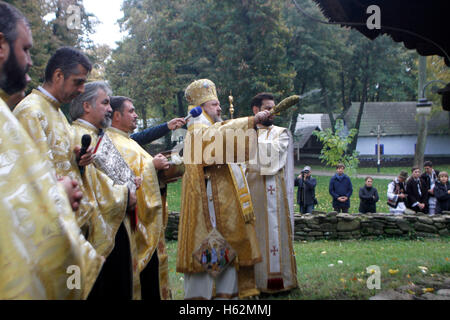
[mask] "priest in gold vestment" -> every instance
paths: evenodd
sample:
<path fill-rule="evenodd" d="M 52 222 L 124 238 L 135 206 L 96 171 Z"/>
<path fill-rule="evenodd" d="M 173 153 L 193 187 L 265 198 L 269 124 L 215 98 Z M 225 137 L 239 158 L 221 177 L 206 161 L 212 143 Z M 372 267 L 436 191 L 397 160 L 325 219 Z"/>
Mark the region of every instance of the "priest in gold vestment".
<path fill-rule="evenodd" d="M 168 255 L 166 251 L 165 236 L 165 231 L 168 219 L 167 209 L 163 203 L 157 174 L 157 170 L 168 168 L 168 161 L 164 156 L 158 155 L 154 158 L 143 149 L 138 143 L 131 139 L 130 135 L 137 127 L 137 115 L 131 99 L 124 97 L 111 97 L 111 106 L 113 110 L 112 125 L 106 133 L 136 176 L 141 178 L 143 184 L 137 191 L 137 202 L 138 226 L 135 234 L 138 253 L 138 258 L 143 300 L 156 299 L 167 300 L 171 298 L 169 283 Z"/>
<path fill-rule="evenodd" d="M 35 299 L 40 300 L 55 299 L 60 300 L 85 298 L 93 285 L 103 262 L 101 258 L 87 241 L 82 236 L 64 190 L 57 182 L 55 174 L 49 169 L 34 143 L 8 108 L 2 99 L 0 99 L 0 191 L 1 195 L 0 214 L 0 300 L 15 299 Z M 79 267 L 81 283 L 80 289 L 69 289 L 68 285 L 70 266 Z"/>
<path fill-rule="evenodd" d="M 260 248 L 262 252 L 263 261 L 255 266 L 257 288 L 262 292 L 273 294 L 279 292 L 288 291 L 297 287 L 297 269 L 293 246 L 294 192 L 293 182 L 294 178 L 293 165 L 293 143 L 289 131 L 285 128 L 273 125 L 273 117 L 258 125 L 258 156 L 255 165 L 247 165 L 247 178 L 256 218 L 256 230 Z M 254 115 L 263 110 L 270 110 L 275 107 L 274 96 L 269 93 L 261 93 L 254 97 L 251 104 Z"/>
<path fill-rule="evenodd" d="M 99 254 L 106 258 L 113 248 L 115 234 L 128 206 L 134 205 L 128 202 L 128 191 L 127 187 L 114 186 L 111 180 L 103 175 L 90 176 L 95 179 L 96 187 L 84 185 L 78 166 L 81 162 L 77 160 L 74 150 L 81 142 L 75 141 L 74 132 L 60 108 L 62 103 L 69 103 L 77 96 L 84 91 L 84 84 L 91 66 L 89 60 L 81 53 L 71 48 L 60 48 L 52 57 L 47 65 L 44 85 L 33 91 L 15 108 L 14 114 L 36 144 L 41 154 L 47 161 L 47 165 L 54 170 L 57 176 L 66 176 L 78 181 L 84 196 L 76 213 L 77 223 Z"/>
<path fill-rule="evenodd" d="M 247 184 L 242 167 L 236 163 L 248 161 L 251 153 L 248 139 L 240 142 L 232 135 L 254 130 L 255 125 L 269 117 L 269 112 L 262 112 L 254 117 L 244 118 L 222 122 L 220 103 L 218 99 L 215 84 L 208 79 L 194 81 L 186 90 L 185 94 L 191 108 L 201 106 L 204 114 L 188 121 L 188 133 L 185 140 L 184 161 L 186 168 L 182 184 L 182 199 L 179 232 L 177 263 L 177 271 L 185 274 L 185 299 L 226 299 L 245 298 L 258 295 L 254 275 L 254 265 L 262 260 L 255 232 L 253 210 Z M 236 259 L 216 278 L 212 277 L 192 255 L 213 230 L 217 230 L 237 254 Z M 230 157 L 221 148 L 226 145 L 234 151 L 240 150 L 241 160 L 236 156 L 239 152 Z M 212 144 L 216 146 L 215 150 L 211 151 Z M 233 136 L 227 139 L 228 133 Z"/>
<path fill-rule="evenodd" d="M 89 291 L 102 264 L 102 259 L 83 237 L 77 224 L 65 191 L 58 182 L 54 173 L 47 167 L 36 146 L 27 133 L 11 112 L 6 103 L 13 100 L 11 96 L 23 92 L 27 83 L 27 70 L 31 65 L 31 57 L 26 53 L 32 46 L 32 36 L 26 18 L 14 7 L 1 1 L 0 6 L 0 18 L 2 22 L 0 32 L 0 210 L 0 300 L 21 299 L 33 299 L 37 300 L 56 299 L 60 300 L 85 298 Z"/>
<path fill-rule="evenodd" d="M 89 297 L 90 300 L 102 299 L 137 299 L 141 297 L 140 288 L 137 251 L 135 238 L 130 218 L 130 212 L 134 212 L 134 208 L 129 209 L 127 216 L 105 215 L 103 226 L 99 231 L 105 234 L 115 235 L 114 248 L 107 258 L 97 281 Z M 81 141 L 84 135 L 88 135 L 92 138 L 91 145 L 96 146 L 100 137 L 111 124 L 112 110 L 110 104 L 111 89 L 104 81 L 86 83 L 84 93 L 75 98 L 70 105 L 70 115 L 73 121 L 72 125 L 75 141 Z M 109 180 L 104 174 L 93 165 L 88 165 L 83 176 L 83 185 L 92 195 L 109 193 L 98 181 Z M 108 212 L 102 208 L 111 204 L 99 202 L 100 212 Z M 121 190 L 124 186 L 116 185 L 113 187 Z M 102 231 L 108 227 L 108 232 Z"/>

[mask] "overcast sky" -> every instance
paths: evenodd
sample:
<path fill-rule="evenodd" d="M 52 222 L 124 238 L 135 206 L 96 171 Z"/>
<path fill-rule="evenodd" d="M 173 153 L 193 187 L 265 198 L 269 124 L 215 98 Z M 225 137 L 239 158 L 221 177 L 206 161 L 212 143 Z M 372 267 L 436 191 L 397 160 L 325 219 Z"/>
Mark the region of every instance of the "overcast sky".
<path fill-rule="evenodd" d="M 121 40 L 125 34 L 120 34 L 120 28 L 116 21 L 123 17 L 121 7 L 123 0 L 84 0 L 84 5 L 87 12 L 92 13 L 98 18 L 101 23 L 96 28 L 96 32 L 91 37 L 95 44 L 108 44 L 111 48 L 115 48 L 118 46 L 114 43 Z"/>

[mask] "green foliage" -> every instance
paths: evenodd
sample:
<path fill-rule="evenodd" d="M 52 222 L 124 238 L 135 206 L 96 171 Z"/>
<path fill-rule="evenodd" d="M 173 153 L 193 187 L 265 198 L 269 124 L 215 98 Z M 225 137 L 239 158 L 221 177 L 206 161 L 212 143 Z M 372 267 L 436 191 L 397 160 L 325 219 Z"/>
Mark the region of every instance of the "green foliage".
<path fill-rule="evenodd" d="M 231 91 L 235 99 L 236 117 L 251 115 L 249 103 L 254 95 L 263 91 L 269 91 L 275 94 L 277 100 L 296 94 L 301 94 L 317 88 L 322 88 L 322 99 L 317 95 L 300 103 L 298 107 L 290 110 L 277 119 L 277 125 L 295 127 L 298 113 L 313 112 L 323 112 L 343 116 L 352 102 L 362 100 L 365 77 L 367 80 L 367 101 L 407 100 L 414 96 L 416 75 L 411 72 L 416 68 L 411 53 L 385 36 L 372 42 L 356 31 L 314 22 L 304 17 L 296 10 L 291 1 L 261 0 L 234 1 L 194 0 L 171 1 L 153 0 L 126 0 L 123 7 L 124 17 L 120 24 L 129 35 L 112 54 L 112 59 L 107 63 L 105 78 L 109 80 L 116 94 L 132 96 L 140 117 L 167 120 L 172 117 L 186 115 L 187 104 L 184 98 L 184 90 L 191 81 L 207 77 L 216 83 L 224 117 L 229 117 L 228 98 Z M 325 19 L 313 0 L 298 0 L 299 4 L 311 15 L 321 19 Z M 370 64 L 364 59 L 370 55 Z"/>
<path fill-rule="evenodd" d="M 336 123 L 336 134 L 329 128 L 322 131 L 314 131 L 314 134 L 324 146 L 321 152 L 320 158 L 322 162 L 329 166 L 335 166 L 340 163 L 343 163 L 350 175 L 355 175 L 359 163 L 358 154 L 355 150 L 350 154 L 347 153 L 349 145 L 351 144 L 357 133 L 357 129 L 351 129 L 348 134 L 345 134 L 345 129 L 343 121 L 344 120 L 338 119 Z"/>
<path fill-rule="evenodd" d="M 373 41 L 363 37 L 358 31 L 318 23 L 307 18 L 298 12 L 291 1 L 286 1 L 283 12 L 285 22 L 292 33 L 292 37 L 288 45 L 288 57 L 289 63 L 296 71 L 294 86 L 297 93 L 302 93 L 317 88 L 322 88 L 322 99 L 302 104 L 293 112 L 292 118 L 296 120 L 298 113 L 329 113 L 332 122 L 337 117 L 343 119 L 352 102 L 364 100 L 369 101 L 406 101 L 415 100 L 416 87 L 415 62 L 417 54 L 408 51 L 400 45 L 396 44 L 387 36 L 380 37 Z M 302 9 L 315 18 L 321 20 L 327 20 L 313 1 L 309 0 L 297 0 Z M 354 128 L 359 129 L 359 123 L 353 123 Z M 355 148 L 357 144 L 352 144 L 350 150 Z"/>
<path fill-rule="evenodd" d="M 292 92 L 292 79 L 296 74 L 287 64 L 286 45 L 290 35 L 288 30 L 281 20 L 281 5 L 279 1 L 268 1 L 252 0 L 243 2 L 227 1 L 199 1 L 189 0 L 173 2 L 153 0 L 129 0 L 124 2 L 124 18 L 121 25 L 131 35 L 112 53 L 112 58 L 106 69 L 107 76 L 116 92 L 135 98 L 135 105 L 142 117 L 168 119 L 174 116 L 184 116 L 187 111 L 187 105 L 184 99 L 184 90 L 191 81 L 202 78 L 208 78 L 216 83 L 223 110 L 223 116 L 228 117 L 228 97 L 231 91 L 235 99 L 236 117 L 251 114 L 250 101 L 255 94 L 262 91 L 270 91 L 283 98 Z"/>
<path fill-rule="evenodd" d="M 89 49 L 93 44 L 88 40 L 89 36 L 93 31 L 94 22 L 92 22 L 94 17 L 85 11 L 83 4 L 81 0 L 62 1 L 54 0 L 37 0 L 33 1 L 7 0 L 7 2 L 18 8 L 26 17 L 30 23 L 34 43 L 31 52 L 33 62 L 33 66 L 30 70 L 29 74 L 32 80 L 28 87 L 29 91 L 38 86 L 43 82 L 44 74 L 46 65 L 51 56 L 59 47 L 66 46 L 73 46 L 82 49 Z M 68 30 L 66 21 L 68 17 L 67 9 L 70 4 L 76 5 L 80 7 L 81 19 L 81 30 Z M 43 20 L 48 15 L 54 15 L 48 20 Z"/>
<path fill-rule="evenodd" d="M 356 31 L 312 21 L 298 12 L 290 1 L 264 0 L 233 1 L 229 0 L 124 0 L 123 5 L 124 18 L 120 21 L 121 27 L 128 35 L 113 52 L 107 47 L 95 45 L 88 39 L 96 22 L 94 17 L 85 11 L 82 0 L 42 0 L 30 1 L 8 0 L 27 16 L 31 23 L 35 46 L 32 51 L 34 65 L 30 73 L 33 80 L 29 88 L 34 88 L 42 82 L 45 66 L 52 53 L 60 46 L 66 45 L 79 47 L 89 55 L 95 67 L 90 79 L 103 79 L 109 81 L 115 93 L 132 97 L 140 117 L 145 119 L 156 118 L 161 122 L 187 113 L 187 103 L 184 98 L 184 90 L 191 81 L 207 77 L 216 83 L 224 117 L 229 117 L 228 98 L 231 91 L 235 99 L 236 117 L 251 115 L 250 102 L 252 97 L 262 91 L 273 92 L 278 101 L 293 94 L 302 94 L 317 88 L 322 88 L 322 99 L 319 94 L 303 101 L 277 119 L 277 125 L 289 126 L 294 130 L 298 113 L 319 112 L 342 118 L 352 101 L 387 101 L 416 100 L 416 55 L 387 37 L 381 37 L 374 41 L 369 40 Z M 81 6 L 81 30 L 69 30 L 66 25 L 69 4 Z M 299 5 L 312 16 L 322 20 L 326 20 L 313 0 L 298 0 Z"/>

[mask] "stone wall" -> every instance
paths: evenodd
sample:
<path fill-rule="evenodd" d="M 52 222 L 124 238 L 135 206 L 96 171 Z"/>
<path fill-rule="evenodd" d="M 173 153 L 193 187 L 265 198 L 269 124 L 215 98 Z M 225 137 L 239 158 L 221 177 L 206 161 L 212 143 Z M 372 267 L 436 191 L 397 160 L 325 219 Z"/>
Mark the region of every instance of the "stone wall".
<path fill-rule="evenodd" d="M 179 222 L 180 214 L 176 212 L 171 212 L 170 214 L 169 212 L 168 224 L 166 230 L 166 239 L 171 240 L 178 240 L 178 226 Z"/>
<path fill-rule="evenodd" d="M 305 240 L 309 241 L 327 239 L 373 239 L 380 236 L 387 237 L 429 237 L 450 236 L 450 215 L 440 215 L 432 217 L 419 213 L 407 215 L 377 214 L 337 214 L 335 211 L 327 214 L 323 213 L 300 215 L 295 215 L 295 230 L 294 232 L 295 240 Z"/>
<path fill-rule="evenodd" d="M 300 241 L 304 240 L 309 241 L 329 239 L 330 240 L 363 239 L 374 239 L 381 236 L 386 237 L 431 237 L 450 236 L 450 212 L 432 217 L 420 213 L 397 216 L 390 214 L 337 214 L 336 212 L 324 213 L 317 212 L 313 214 L 299 215 L 295 216 L 295 224 L 294 239 Z M 178 240 L 178 233 L 179 213 L 172 212 L 169 216 L 169 220 L 166 232 L 167 239 L 172 240 Z"/>

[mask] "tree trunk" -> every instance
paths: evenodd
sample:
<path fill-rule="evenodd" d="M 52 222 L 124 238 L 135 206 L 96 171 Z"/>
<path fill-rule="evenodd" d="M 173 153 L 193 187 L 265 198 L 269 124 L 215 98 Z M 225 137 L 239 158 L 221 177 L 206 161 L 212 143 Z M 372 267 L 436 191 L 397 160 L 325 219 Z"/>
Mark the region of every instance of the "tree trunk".
<path fill-rule="evenodd" d="M 346 104 L 347 105 L 346 101 L 345 88 L 345 77 L 344 72 L 342 72 L 340 73 L 341 79 L 341 96 L 343 108 L 345 109 Z"/>
<path fill-rule="evenodd" d="M 184 109 L 183 102 L 184 93 L 183 91 L 179 91 L 177 94 L 178 109 L 177 114 L 180 117 L 185 117 L 186 113 Z"/>
<path fill-rule="evenodd" d="M 358 112 L 357 119 L 355 125 L 355 129 L 357 129 L 358 130 L 352 142 L 349 146 L 348 151 L 349 154 L 352 154 L 354 150 L 356 150 L 358 138 L 359 136 L 359 131 L 361 123 L 362 117 L 364 111 L 365 103 L 365 96 L 363 92 L 363 99 L 360 103 L 360 107 Z M 363 89 L 363 91 L 367 91 L 367 89 Z"/>
<path fill-rule="evenodd" d="M 328 113 L 331 125 L 331 128 L 334 135 L 336 132 L 336 127 L 335 129 L 336 122 L 331 108 L 329 102 L 327 91 L 324 79 L 320 77 L 319 81 L 321 86 L 323 99 L 323 104 L 327 113 Z"/>
<path fill-rule="evenodd" d="M 145 107 L 144 106 L 141 110 L 142 115 L 143 125 L 144 129 L 147 129 L 147 112 Z"/>
<path fill-rule="evenodd" d="M 423 167 L 425 151 L 428 125 L 427 127 L 427 117 L 429 113 L 429 108 L 417 108 L 418 116 L 418 124 L 419 128 L 414 159 L 414 166 L 422 169 Z M 419 99 L 424 98 L 423 93 L 423 89 L 425 85 L 426 79 L 426 57 L 422 56 L 419 56 L 419 87 L 418 85 L 419 94 L 418 95 Z"/>
<path fill-rule="evenodd" d="M 291 120 L 290 130 L 293 136 L 295 136 L 295 132 L 298 116 L 301 112 L 301 103 L 300 101 L 300 106 L 296 107 L 292 117 Z M 306 87 L 306 82 L 303 82 L 302 87 L 299 93 L 297 94 L 302 95 L 303 95 L 305 91 Z"/>
<path fill-rule="evenodd" d="M 362 97 L 355 125 L 355 129 L 357 129 L 358 130 L 352 142 L 349 146 L 348 151 L 349 154 L 352 154 L 354 150 L 356 150 L 359 133 L 362 117 L 364 111 L 365 103 L 367 100 L 368 89 L 369 79 L 369 55 L 367 55 L 366 58 L 366 64 L 364 72 Z"/>
<path fill-rule="evenodd" d="M 417 141 L 416 146 L 414 162 L 414 167 L 423 168 L 425 150 L 426 146 L 426 140 L 428 125 L 427 117 L 428 117 L 426 113 L 422 113 L 418 115 L 419 129 Z"/>

